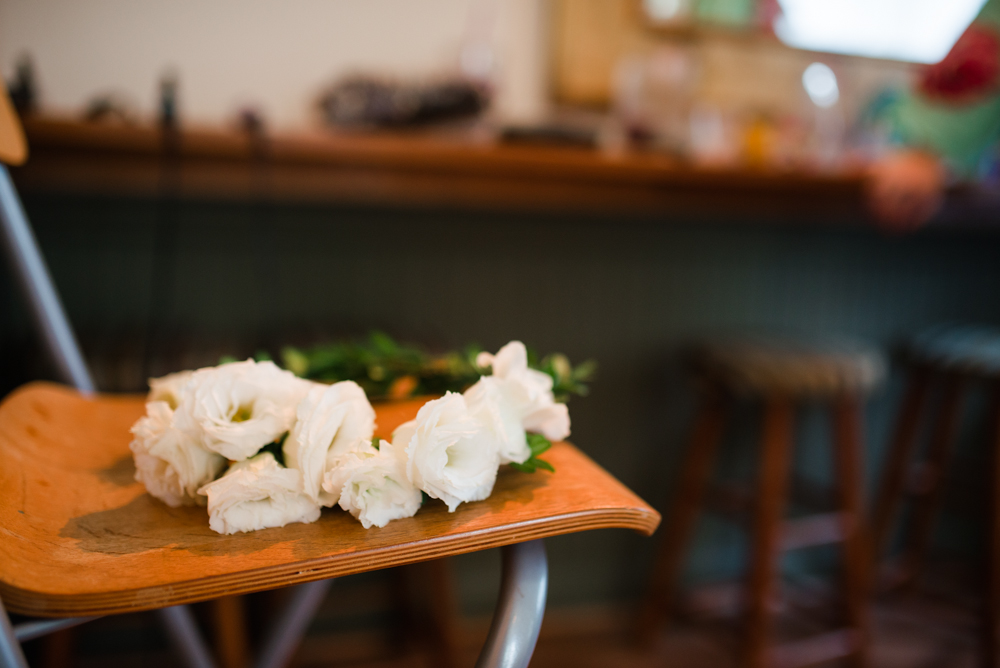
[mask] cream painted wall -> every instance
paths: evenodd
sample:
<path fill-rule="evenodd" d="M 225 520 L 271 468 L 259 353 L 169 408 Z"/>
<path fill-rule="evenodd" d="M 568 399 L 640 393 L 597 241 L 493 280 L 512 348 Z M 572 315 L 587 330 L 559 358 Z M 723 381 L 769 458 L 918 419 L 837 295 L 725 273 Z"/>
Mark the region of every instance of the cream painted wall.
<path fill-rule="evenodd" d="M 315 93 L 339 76 L 359 71 L 428 78 L 457 69 L 461 48 L 470 38 L 490 40 L 501 65 L 499 106 L 513 115 L 523 115 L 539 108 L 542 49 L 534 47 L 539 37 L 539 0 L 0 0 L 0 69 L 8 79 L 20 54 L 30 52 L 36 67 L 43 104 L 48 110 L 78 112 L 94 94 L 114 91 L 127 97 L 142 114 L 154 114 L 159 76 L 171 68 L 180 75 L 181 114 L 190 122 L 217 123 L 226 121 L 241 104 L 260 104 L 275 128 L 299 127 L 313 123 Z"/>

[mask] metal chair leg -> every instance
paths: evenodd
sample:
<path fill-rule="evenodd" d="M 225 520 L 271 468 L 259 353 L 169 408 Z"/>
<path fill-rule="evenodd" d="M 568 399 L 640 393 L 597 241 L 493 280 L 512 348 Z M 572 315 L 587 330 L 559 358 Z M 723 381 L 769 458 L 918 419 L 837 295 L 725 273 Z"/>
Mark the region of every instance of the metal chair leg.
<path fill-rule="evenodd" d="M 6 167 L 0 164 L 0 234 L 12 269 L 28 305 L 37 330 L 41 336 L 62 380 L 86 394 L 94 393 L 94 385 L 49 273 Z"/>
<path fill-rule="evenodd" d="M 28 668 L 26 660 L 9 618 L 3 606 L 2 601 L 0 601 L 0 668 Z"/>
<path fill-rule="evenodd" d="M 301 584 L 295 587 L 291 598 L 265 642 L 258 658 L 254 664 L 255 668 L 281 668 L 286 665 L 301 642 L 307 628 L 334 580 L 330 579 Z"/>
<path fill-rule="evenodd" d="M 547 593 L 548 571 L 544 542 L 539 539 L 502 548 L 503 570 L 500 595 L 487 640 L 476 664 L 476 668 L 526 668 L 530 662 L 538 637 L 544 614 Z"/>
<path fill-rule="evenodd" d="M 75 618 L 47 619 L 33 620 L 21 623 L 14 627 L 14 631 L 16 638 L 19 642 L 23 642 L 47 635 L 55 632 L 74 627 L 99 618 L 97 617 L 79 617 Z"/>
<path fill-rule="evenodd" d="M 156 610 L 166 630 L 175 649 L 189 668 L 216 668 L 216 664 L 202 638 L 190 609 L 185 604 Z"/>

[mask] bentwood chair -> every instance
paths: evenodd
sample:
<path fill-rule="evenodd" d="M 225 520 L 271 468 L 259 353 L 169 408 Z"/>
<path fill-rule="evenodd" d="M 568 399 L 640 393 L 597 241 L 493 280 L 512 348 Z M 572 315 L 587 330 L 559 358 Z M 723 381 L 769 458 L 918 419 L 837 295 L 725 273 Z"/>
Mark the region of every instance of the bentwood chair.
<path fill-rule="evenodd" d="M 547 594 L 547 565 L 543 542 L 545 537 L 599 528 L 629 528 L 650 536 L 661 519 L 653 509 L 570 444 L 556 443 L 547 458 L 557 470 L 555 474 L 502 471 L 491 498 L 448 512 L 442 504 L 430 504 L 411 518 L 395 521 L 383 529 L 366 530 L 345 512 L 330 509 L 317 522 L 224 537 L 210 531 L 204 508 L 171 508 L 151 498 L 132 477 L 129 428 L 144 412 L 144 396 L 94 395 L 94 387 L 5 167 L 0 164 L 0 227 L 9 259 L 41 334 L 62 378 L 77 389 L 49 383 L 33 383 L 16 390 L 0 404 L 0 662 L 0 668 L 21 668 L 26 665 L 20 642 L 107 615 L 158 609 L 172 639 L 188 665 L 201 668 L 215 665 L 185 604 L 293 585 L 298 587 L 263 642 L 254 666 L 283 666 L 291 657 L 332 578 L 496 547 L 503 548 L 502 587 L 491 629 L 477 667 L 523 668 L 528 665 L 538 636 Z M 0 160 L 16 164 L 26 156 L 23 135 L 0 88 Z M 397 425 L 414 417 L 420 402 L 410 401 L 377 407 L 378 434 L 387 437 Z M 37 618 L 13 626 L 3 606 L 12 612 Z"/>

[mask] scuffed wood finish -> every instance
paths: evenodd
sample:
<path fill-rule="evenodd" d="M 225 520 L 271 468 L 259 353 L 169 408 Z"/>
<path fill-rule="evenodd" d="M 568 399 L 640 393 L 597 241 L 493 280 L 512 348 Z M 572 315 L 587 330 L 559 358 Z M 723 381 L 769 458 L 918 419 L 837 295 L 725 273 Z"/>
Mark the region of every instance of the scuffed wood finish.
<path fill-rule="evenodd" d="M 522 474 L 504 467 L 489 500 L 463 505 L 452 515 L 441 502 L 428 502 L 415 517 L 390 523 L 386 528 L 366 530 L 353 517 L 338 509 L 326 509 L 318 522 L 225 537 L 210 531 L 205 508 L 171 508 L 149 496 L 133 478 L 129 428 L 144 412 L 144 397 L 106 395 L 88 400 L 67 387 L 35 382 L 12 393 L 0 407 L 0 595 L 11 612 L 43 616 L 65 616 L 113 614 L 188 603 L 422 561 L 556 535 L 601 528 L 629 528 L 650 535 L 659 523 L 659 514 L 573 446 L 559 442 L 547 454 L 557 473 Z M 421 400 L 377 406 L 378 436 L 388 436 L 397 425 L 415 416 Z"/>

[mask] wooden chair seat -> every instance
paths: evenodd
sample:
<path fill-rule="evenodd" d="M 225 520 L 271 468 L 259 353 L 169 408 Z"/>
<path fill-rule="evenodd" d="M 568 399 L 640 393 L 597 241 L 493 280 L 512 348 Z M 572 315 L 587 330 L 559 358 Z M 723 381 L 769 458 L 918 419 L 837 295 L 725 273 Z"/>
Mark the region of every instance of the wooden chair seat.
<path fill-rule="evenodd" d="M 1000 376 L 1000 329 L 976 326 L 942 326 L 927 330 L 915 337 L 910 350 L 918 362 L 944 370 L 973 375 Z"/>
<path fill-rule="evenodd" d="M 880 352 L 849 340 L 816 344 L 782 340 L 742 339 L 733 341 L 718 341 L 702 345 L 695 352 L 694 359 L 701 372 L 735 392 L 743 394 L 767 395 L 777 393 L 799 397 L 866 393 L 881 383 L 885 375 L 886 364 Z"/>
<path fill-rule="evenodd" d="M 590 529 L 623 527 L 650 535 L 659 523 L 659 514 L 572 445 L 558 442 L 547 454 L 557 473 L 524 474 L 504 468 L 488 501 L 464 504 L 451 515 L 442 503 L 428 503 L 414 517 L 390 523 L 385 529 L 367 529 L 340 509 L 326 509 L 318 522 L 225 537 L 210 531 L 205 508 L 171 508 L 149 496 L 133 478 L 129 428 L 144 411 L 144 397 L 103 395 L 90 398 L 56 384 L 34 383 L 13 392 L 0 407 L 0 596 L 11 611 L 34 616 L 76 616 L 113 614 L 164 607 L 352 574 Z M 414 417 L 421 401 L 376 405 L 378 435 L 388 437 L 397 425 Z"/>

